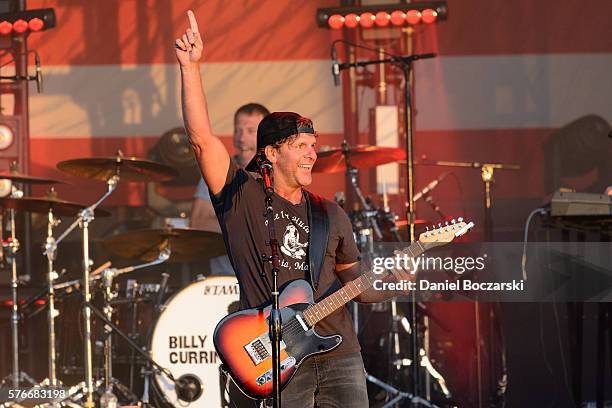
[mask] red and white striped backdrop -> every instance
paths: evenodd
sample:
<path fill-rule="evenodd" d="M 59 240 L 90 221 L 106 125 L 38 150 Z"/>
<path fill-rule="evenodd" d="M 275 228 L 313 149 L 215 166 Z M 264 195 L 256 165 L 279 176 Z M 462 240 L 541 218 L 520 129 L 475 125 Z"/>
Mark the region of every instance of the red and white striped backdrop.
<path fill-rule="evenodd" d="M 29 45 L 40 52 L 45 76 L 45 93 L 31 96 L 31 169 L 34 174 L 53 174 L 56 162 L 77 157 L 112 154 L 120 147 L 126 154 L 145 157 L 148 149 L 165 130 L 181 124 L 179 81 L 172 42 L 187 26 L 185 11 L 193 7 L 205 38 L 204 80 L 214 129 L 231 146 L 232 116 L 237 105 L 258 100 L 273 110 L 294 110 L 312 118 L 321 135 L 320 145 L 338 145 L 343 136 L 341 88 L 334 88 L 330 72 L 329 47 L 336 33 L 315 27 L 316 8 L 337 5 L 339 1 L 243 0 L 89 0 L 29 0 L 28 8 L 55 7 L 57 15 L 58 28 L 30 36 Z M 612 26 L 608 22 L 612 9 L 611 0 L 449 0 L 449 21 L 427 28 L 417 39 L 417 52 L 439 52 L 439 58 L 416 63 L 416 147 L 418 156 L 425 154 L 431 159 L 448 160 L 516 162 L 524 167 L 520 174 L 497 173 L 498 197 L 536 197 L 543 194 L 541 142 L 555 129 L 586 113 L 596 113 L 612 121 Z M 469 170 L 459 170 L 466 196 L 480 201 L 481 189 L 479 173 Z M 316 190 L 330 196 L 343 187 L 342 175 L 315 176 Z M 142 186 L 135 185 L 123 188 L 110 203 L 143 203 Z M 60 190 L 65 199 L 84 200 L 84 190 L 100 193 L 105 187 L 89 182 L 87 189 L 70 187 Z M 417 188 L 444 169 L 425 168 L 417 172 Z M 452 187 L 440 192 L 442 199 L 457 197 Z M 363 106 L 363 117 L 370 106 Z"/>

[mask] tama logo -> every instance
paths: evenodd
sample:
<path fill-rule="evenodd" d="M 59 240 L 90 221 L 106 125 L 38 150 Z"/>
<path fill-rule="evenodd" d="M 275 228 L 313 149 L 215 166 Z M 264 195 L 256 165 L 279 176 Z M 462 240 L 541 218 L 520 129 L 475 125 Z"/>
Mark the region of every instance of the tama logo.
<path fill-rule="evenodd" d="M 209 285 L 204 288 L 204 295 L 218 296 L 219 295 L 239 295 L 239 285 Z"/>

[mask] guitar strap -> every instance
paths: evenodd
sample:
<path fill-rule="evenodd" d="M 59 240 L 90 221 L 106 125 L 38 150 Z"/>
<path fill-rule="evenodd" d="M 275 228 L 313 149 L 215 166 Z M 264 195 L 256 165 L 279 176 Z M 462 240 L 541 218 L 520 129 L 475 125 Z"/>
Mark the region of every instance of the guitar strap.
<path fill-rule="evenodd" d="M 306 191 L 305 195 L 307 206 L 307 212 L 309 224 L 309 247 L 308 245 L 310 282 L 314 290 L 318 288 L 320 273 L 323 267 L 324 260 L 329 236 L 329 218 L 322 197 Z"/>

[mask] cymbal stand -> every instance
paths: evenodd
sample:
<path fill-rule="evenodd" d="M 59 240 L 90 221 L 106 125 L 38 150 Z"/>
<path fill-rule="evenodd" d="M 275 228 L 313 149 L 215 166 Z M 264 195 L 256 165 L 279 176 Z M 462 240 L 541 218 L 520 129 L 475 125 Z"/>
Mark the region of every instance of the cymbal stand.
<path fill-rule="evenodd" d="M 9 209 L 9 215 L 10 231 L 11 235 L 8 242 L 2 242 L 2 246 L 8 249 L 5 255 L 8 261 L 11 265 L 11 295 L 12 299 L 11 316 L 11 334 L 12 356 L 12 372 L 10 376 L 12 381 L 12 388 L 19 388 L 21 378 L 24 377 L 34 385 L 35 383 L 31 381 L 31 377 L 20 371 L 19 366 L 19 308 L 18 292 L 19 280 L 17 272 L 17 268 L 16 255 L 20 248 L 20 243 L 16 236 L 15 209 Z M 13 186 L 11 197 L 22 197 L 24 193 Z M 4 383 L 6 379 L 1 382 Z"/>
<path fill-rule="evenodd" d="M 374 251 L 374 240 L 373 233 L 378 239 L 382 239 L 382 233 L 376 218 L 378 210 L 373 208 L 368 202 L 364 196 L 359 186 L 358 180 L 359 170 L 351 166 L 350 153 L 350 148 L 348 143 L 345 139 L 341 146 L 346 166 L 346 170 L 345 175 L 357 197 L 362 208 L 358 213 L 358 222 L 353 223 L 357 230 L 355 234 L 360 252 L 365 256 L 373 255 Z M 357 334 L 359 332 L 359 307 L 356 301 L 352 301 L 352 312 L 354 328 Z M 363 225 L 361 221 L 366 221 Z"/>
<path fill-rule="evenodd" d="M 494 181 L 494 173 L 495 169 L 502 170 L 520 170 L 520 166 L 516 164 L 496 163 L 440 161 L 431 161 L 427 160 L 420 164 L 429 165 L 479 169 L 484 188 L 484 240 L 489 242 L 493 240 L 493 223 L 492 212 L 493 204 L 491 188 Z M 501 332 L 501 326 L 493 327 L 494 319 L 498 319 L 499 305 L 494 303 L 482 303 L 476 298 L 474 302 L 475 330 L 476 338 L 480 339 L 481 333 L 480 320 L 485 317 L 488 321 L 488 338 L 492 340 L 494 331 Z M 478 340 L 476 350 L 477 378 L 479 390 L 478 395 L 479 406 L 481 406 L 483 398 L 482 385 L 482 344 Z M 502 379 L 506 376 L 507 370 L 505 359 L 505 346 L 503 340 L 503 334 L 499 332 L 500 342 L 500 352 L 496 353 L 489 350 L 489 356 L 500 354 L 501 355 L 499 371 Z M 490 394 L 503 398 L 505 391 L 505 380 L 500 380 L 496 378 L 492 378 L 490 382 L 495 385 L 491 387 Z M 490 367 L 490 371 L 492 376 L 496 374 L 496 367 Z M 491 340 L 490 348 L 492 349 L 493 345 Z"/>
<path fill-rule="evenodd" d="M 9 209 L 9 214 L 11 229 L 11 238 L 7 248 L 9 249 L 7 257 L 11 265 L 11 283 L 12 305 L 11 321 L 12 335 L 12 354 L 13 362 L 12 379 L 14 388 L 18 388 L 20 381 L 19 358 L 19 341 L 18 328 L 19 324 L 18 301 L 17 288 L 18 290 L 18 283 L 16 259 L 16 254 L 19 250 L 20 245 L 15 232 L 15 209 Z"/>
<path fill-rule="evenodd" d="M 102 273 L 102 279 L 104 287 L 104 301 L 103 312 L 107 320 L 112 320 L 112 316 L 114 309 L 111 304 L 112 299 L 116 296 L 112 289 L 112 283 L 114 278 L 126 273 L 145 268 L 161 264 L 167 261 L 172 253 L 169 247 L 168 247 L 161 251 L 157 259 L 153 261 L 138 265 L 121 268 L 107 268 Z M 119 382 L 112 377 L 112 328 L 105 324 L 104 328 L 105 332 L 104 351 L 104 384 L 106 393 L 112 393 L 112 387 Z"/>
<path fill-rule="evenodd" d="M 89 248 L 89 225 L 94 219 L 94 211 L 100 204 L 114 192 L 120 179 L 118 167 L 115 174 L 107 180 L 107 192 L 94 204 L 80 211 L 78 217 L 58 239 L 56 243 L 58 244 L 70 233 L 78 226 L 82 229 L 83 259 L 83 291 L 85 303 L 83 307 L 84 321 L 84 335 L 85 361 L 85 380 L 86 386 L 85 395 L 86 397 L 85 408 L 94 408 L 93 393 L 93 363 L 91 335 L 91 310 L 89 305 L 91 300 L 90 281 L 90 269 L 92 263 L 90 259 Z"/>
<path fill-rule="evenodd" d="M 57 380 L 56 361 L 57 355 L 56 353 L 55 318 L 60 314 L 55 307 L 55 291 L 54 282 L 59 276 L 54 269 L 54 262 L 56 258 L 57 250 L 57 244 L 53 236 L 53 228 L 59 225 L 60 221 L 54 216 L 52 207 L 48 210 L 47 236 L 44 248 L 44 253 L 47 257 L 48 271 L 47 278 L 48 282 L 48 313 L 47 317 L 48 323 L 48 368 L 49 372 L 48 379 L 48 383 L 50 387 L 56 387 L 58 384 Z"/>
<path fill-rule="evenodd" d="M 386 402 L 381 408 L 390 408 L 401 401 L 405 399 L 409 401 L 414 404 L 420 404 L 426 407 L 431 408 L 440 408 L 439 406 L 432 403 L 427 400 L 427 399 L 420 397 L 408 392 L 404 392 L 397 388 L 390 385 L 371 375 L 366 372 L 366 380 L 378 386 L 384 390 L 393 397 L 390 401 Z"/>

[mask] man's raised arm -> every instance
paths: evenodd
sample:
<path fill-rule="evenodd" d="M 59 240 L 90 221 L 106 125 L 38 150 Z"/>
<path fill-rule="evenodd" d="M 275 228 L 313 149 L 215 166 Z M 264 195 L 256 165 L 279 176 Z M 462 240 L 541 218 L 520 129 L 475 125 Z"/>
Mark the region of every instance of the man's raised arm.
<path fill-rule="evenodd" d="M 187 13 L 189 25 L 182 37 L 175 40 L 175 50 L 181 73 L 181 89 L 183 120 L 201 171 L 205 181 L 213 194 L 217 194 L 224 186 L 230 161 L 229 154 L 220 139 L 213 135 L 208 112 L 205 94 L 202 87 L 199 62 L 203 51 L 203 43 L 194 14 L 190 9 Z"/>

